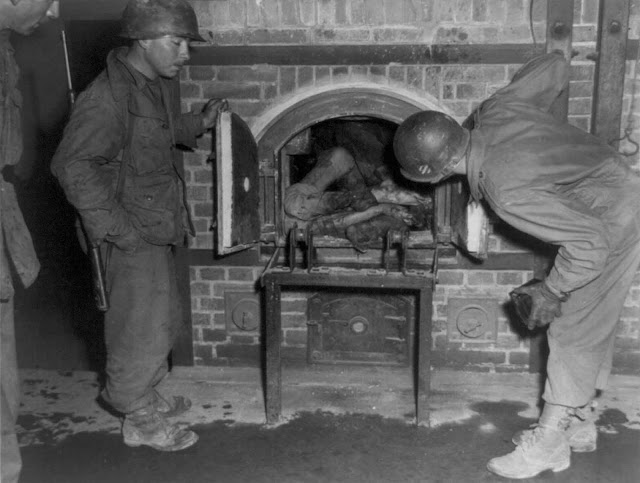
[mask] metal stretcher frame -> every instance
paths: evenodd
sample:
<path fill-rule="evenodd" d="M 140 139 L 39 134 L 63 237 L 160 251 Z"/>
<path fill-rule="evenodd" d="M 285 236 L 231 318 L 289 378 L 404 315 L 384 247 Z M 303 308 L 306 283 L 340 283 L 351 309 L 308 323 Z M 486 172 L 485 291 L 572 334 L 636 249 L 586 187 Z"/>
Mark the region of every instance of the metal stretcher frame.
<path fill-rule="evenodd" d="M 430 386 L 430 365 L 431 347 L 433 274 L 423 271 L 399 271 L 352 269 L 336 267 L 317 267 L 309 270 L 285 267 L 274 267 L 266 270 L 262 277 L 265 294 L 266 325 L 265 330 L 266 355 L 265 364 L 265 389 L 266 422 L 270 424 L 277 423 L 280 419 L 282 407 L 281 331 L 281 292 L 283 288 L 304 287 L 317 289 L 328 288 L 352 288 L 373 289 L 385 291 L 397 291 L 415 293 L 418 306 L 418 315 L 415 325 L 415 341 L 414 346 L 418 358 L 414 357 L 414 389 L 416 408 L 416 424 L 429 425 L 429 410 L 428 401 Z"/>

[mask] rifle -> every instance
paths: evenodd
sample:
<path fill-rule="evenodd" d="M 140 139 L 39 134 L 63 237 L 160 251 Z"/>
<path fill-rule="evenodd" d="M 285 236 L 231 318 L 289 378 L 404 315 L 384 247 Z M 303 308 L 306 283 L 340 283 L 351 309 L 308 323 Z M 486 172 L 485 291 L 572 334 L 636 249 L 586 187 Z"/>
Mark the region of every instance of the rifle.
<path fill-rule="evenodd" d="M 109 302 L 106 288 L 105 271 L 100 249 L 99 244 L 90 238 L 85 230 L 79 216 L 78 223 L 87 246 L 91 267 L 94 296 L 98 310 L 106 312 L 109 308 Z M 73 108 L 75 101 L 75 94 L 72 83 L 65 31 L 62 29 L 61 34 L 64 54 L 68 88 L 68 92 L 71 108 Z"/>

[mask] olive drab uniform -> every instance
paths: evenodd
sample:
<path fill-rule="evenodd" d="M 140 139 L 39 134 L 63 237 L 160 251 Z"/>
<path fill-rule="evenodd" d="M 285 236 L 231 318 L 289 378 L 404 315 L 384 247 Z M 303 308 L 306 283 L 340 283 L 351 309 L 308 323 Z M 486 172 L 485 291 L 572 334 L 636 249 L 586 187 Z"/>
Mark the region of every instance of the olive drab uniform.
<path fill-rule="evenodd" d="M 560 53 L 552 53 L 538 57 L 524 66 L 509 85 L 498 91 L 481 105 L 475 116 L 467 173 L 473 197 L 484 200 L 501 219 L 519 230 L 559 248 L 546 282 L 557 291 L 569 294 L 569 299 L 562 304 L 562 314 L 549 326 L 548 337 L 550 350 L 544 399 L 549 404 L 576 407 L 587 405 L 596 390 L 604 388 L 611 368 L 616 326 L 640 261 L 640 177 L 630 169 L 622 157 L 602 140 L 575 127 L 555 119 L 549 112 L 551 104 L 568 85 L 569 65 Z"/>
<path fill-rule="evenodd" d="M 127 46 L 110 51 L 106 68 L 78 98 L 60 145 L 52 162 L 52 171 L 59 180 L 69 201 L 75 206 L 91 239 L 102 243 L 103 248 L 125 237 L 138 237 L 137 247 L 131 250 L 122 250 L 113 245 L 107 263 L 106 278 L 111 306 L 105 315 L 105 339 L 107 351 L 107 378 L 103 398 L 116 410 L 126 414 L 151 406 L 158 397 L 154 388 L 167 372 L 167 358 L 182 322 L 172 247 L 183 243 L 187 233 L 192 231 L 185 195 L 185 184 L 174 162 L 173 150 L 176 144 L 194 147 L 196 137 L 204 132 L 201 114 L 179 114 L 168 81 L 160 77 L 152 81 L 145 77 L 126 61 Z"/>
<path fill-rule="evenodd" d="M 0 343 L 1 384 L 2 464 L 1 479 L 8 482 L 17 481 L 21 466 L 21 461 L 14 426 L 18 413 L 20 389 L 16 356 L 13 300 L 14 290 L 12 271 L 26 288 L 36 279 L 40 266 L 33 245 L 32 240 L 20 210 L 14 187 L 5 177 L 10 177 L 9 169 L 19 162 L 22 151 L 21 110 L 22 98 L 17 88 L 19 72 L 9 40 L 10 30 L 0 31 L 0 214 L 2 229 L 0 237 Z"/>

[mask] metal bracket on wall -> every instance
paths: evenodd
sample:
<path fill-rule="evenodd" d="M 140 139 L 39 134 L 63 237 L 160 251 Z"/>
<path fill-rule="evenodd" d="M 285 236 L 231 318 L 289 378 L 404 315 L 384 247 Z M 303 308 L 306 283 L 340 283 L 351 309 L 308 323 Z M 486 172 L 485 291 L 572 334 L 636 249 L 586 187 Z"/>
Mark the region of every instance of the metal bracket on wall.
<path fill-rule="evenodd" d="M 628 28 L 629 24 L 630 0 L 599 0 L 600 16 L 598 26 L 598 45 L 591 129 L 592 133 L 611 143 L 617 149 L 620 138 L 620 127 L 624 90 Z"/>

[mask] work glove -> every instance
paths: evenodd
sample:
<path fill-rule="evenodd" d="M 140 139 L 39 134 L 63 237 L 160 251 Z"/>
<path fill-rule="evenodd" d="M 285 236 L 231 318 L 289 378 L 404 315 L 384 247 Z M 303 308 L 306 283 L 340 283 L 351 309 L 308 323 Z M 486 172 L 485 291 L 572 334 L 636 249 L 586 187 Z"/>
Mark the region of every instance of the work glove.
<path fill-rule="evenodd" d="M 568 299 L 568 295 L 564 294 L 560 297 L 551 291 L 545 282 L 537 279 L 534 279 L 517 288 L 509 294 L 518 315 L 530 331 L 538 327 L 544 327 L 550 324 L 557 317 L 561 315 L 561 303 Z"/>

